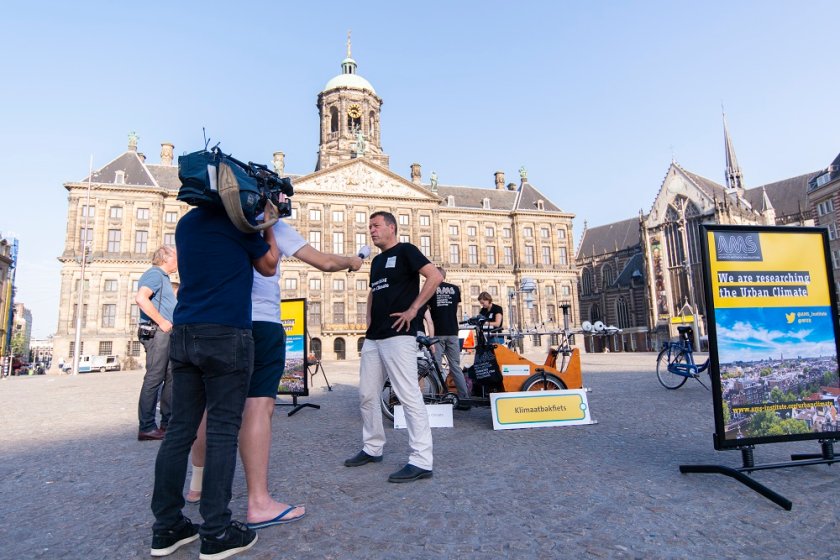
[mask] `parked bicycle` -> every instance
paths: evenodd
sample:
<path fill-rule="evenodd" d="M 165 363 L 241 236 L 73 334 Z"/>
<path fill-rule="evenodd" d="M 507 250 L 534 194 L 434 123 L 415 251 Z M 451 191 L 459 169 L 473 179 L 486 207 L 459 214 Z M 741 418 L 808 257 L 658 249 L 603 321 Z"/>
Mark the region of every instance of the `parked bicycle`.
<path fill-rule="evenodd" d="M 678 326 L 679 337 L 677 341 L 668 341 L 663 343 L 663 347 L 658 356 L 656 369 L 658 380 L 665 388 L 673 390 L 681 387 L 690 378 L 696 379 L 704 388 L 709 389 L 700 379 L 700 374 L 709 368 L 709 358 L 703 364 L 697 364 L 694 359 L 692 344 L 693 330 L 691 326 Z"/>
<path fill-rule="evenodd" d="M 418 381 L 423 399 L 425 404 L 450 404 L 457 406 L 460 399 L 454 389 L 454 380 L 450 387 L 447 383 L 447 376 L 431 354 L 432 347 L 441 341 L 437 338 L 418 335 L 416 340 L 418 344 L 417 361 Z M 381 408 L 386 417 L 393 421 L 394 407 L 400 403 L 391 384 L 390 379 L 386 379 L 381 394 Z"/>

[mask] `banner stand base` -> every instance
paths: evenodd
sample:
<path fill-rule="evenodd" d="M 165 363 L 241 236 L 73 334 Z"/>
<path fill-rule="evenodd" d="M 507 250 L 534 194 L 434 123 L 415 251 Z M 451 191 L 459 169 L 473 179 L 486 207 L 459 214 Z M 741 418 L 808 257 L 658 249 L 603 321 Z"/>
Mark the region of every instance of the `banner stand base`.
<path fill-rule="evenodd" d="M 309 403 L 298 403 L 298 395 L 292 395 L 293 401 L 292 403 L 275 402 L 275 406 L 290 406 L 294 407 L 289 413 L 288 411 L 288 416 L 291 416 L 306 407 L 312 407 L 310 408 L 320 409 L 320 405 Z"/>
<path fill-rule="evenodd" d="M 755 465 L 753 455 L 753 446 L 744 447 L 740 448 L 742 455 L 743 466 L 739 468 L 734 468 L 721 465 L 680 465 L 679 469 L 682 474 L 697 473 L 721 474 L 731 477 L 744 484 L 788 511 L 792 510 L 792 502 L 784 497 L 743 473 L 752 471 L 822 464 L 830 464 L 840 462 L 840 458 L 835 458 L 832 441 L 821 440 L 822 448 L 822 454 L 791 455 L 792 462 Z"/>

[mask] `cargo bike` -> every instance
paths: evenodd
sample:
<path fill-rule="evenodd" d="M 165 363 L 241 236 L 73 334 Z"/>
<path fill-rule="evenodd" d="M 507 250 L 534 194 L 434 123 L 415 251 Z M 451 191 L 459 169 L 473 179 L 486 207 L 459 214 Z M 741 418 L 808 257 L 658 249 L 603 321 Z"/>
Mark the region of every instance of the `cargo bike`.
<path fill-rule="evenodd" d="M 474 406 L 490 406 L 490 393 L 576 389 L 582 388 L 580 350 L 573 347 L 573 331 L 566 329 L 555 331 L 523 334 L 514 332 L 498 333 L 492 336 L 504 335 L 509 343 L 501 344 L 490 342 L 484 326 L 486 319 L 479 315 L 468 320 L 464 326 L 475 330 L 475 359 L 473 365 L 463 368 L 471 398 L 462 400 L 458 395 L 452 373 L 446 373 L 431 354 L 431 348 L 438 344 L 439 339 L 421 335 L 417 337 L 418 349 L 417 365 L 418 381 L 425 404 L 450 404 L 454 406 L 464 403 Z M 544 363 L 540 364 L 523 357 L 514 349 L 521 338 L 532 335 L 557 336 L 557 345 L 549 346 Z M 394 407 L 400 403 L 389 380 L 385 380 L 381 395 L 381 407 L 384 414 L 393 421 Z"/>

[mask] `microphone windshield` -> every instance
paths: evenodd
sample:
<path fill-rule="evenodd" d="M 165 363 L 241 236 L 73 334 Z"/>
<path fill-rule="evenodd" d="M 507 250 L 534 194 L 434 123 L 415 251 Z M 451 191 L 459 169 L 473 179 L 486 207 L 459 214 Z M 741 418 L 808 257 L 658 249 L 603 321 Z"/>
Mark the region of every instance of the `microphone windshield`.
<path fill-rule="evenodd" d="M 367 245 L 365 245 L 360 248 L 358 255 L 360 258 L 365 259 L 369 257 L 371 253 L 371 248 Z"/>

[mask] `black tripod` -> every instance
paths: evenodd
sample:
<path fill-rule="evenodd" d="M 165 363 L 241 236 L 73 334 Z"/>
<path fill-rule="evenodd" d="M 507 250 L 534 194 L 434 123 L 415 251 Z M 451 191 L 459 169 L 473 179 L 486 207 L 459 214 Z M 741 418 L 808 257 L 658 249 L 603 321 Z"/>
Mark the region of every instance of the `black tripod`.
<path fill-rule="evenodd" d="M 306 364 L 306 368 L 312 382 L 314 382 L 314 377 L 320 372 L 323 376 L 328 388 L 328 392 L 332 390 L 331 386 L 327 377 L 321 361 L 317 356 L 313 354 L 307 359 Z"/>

